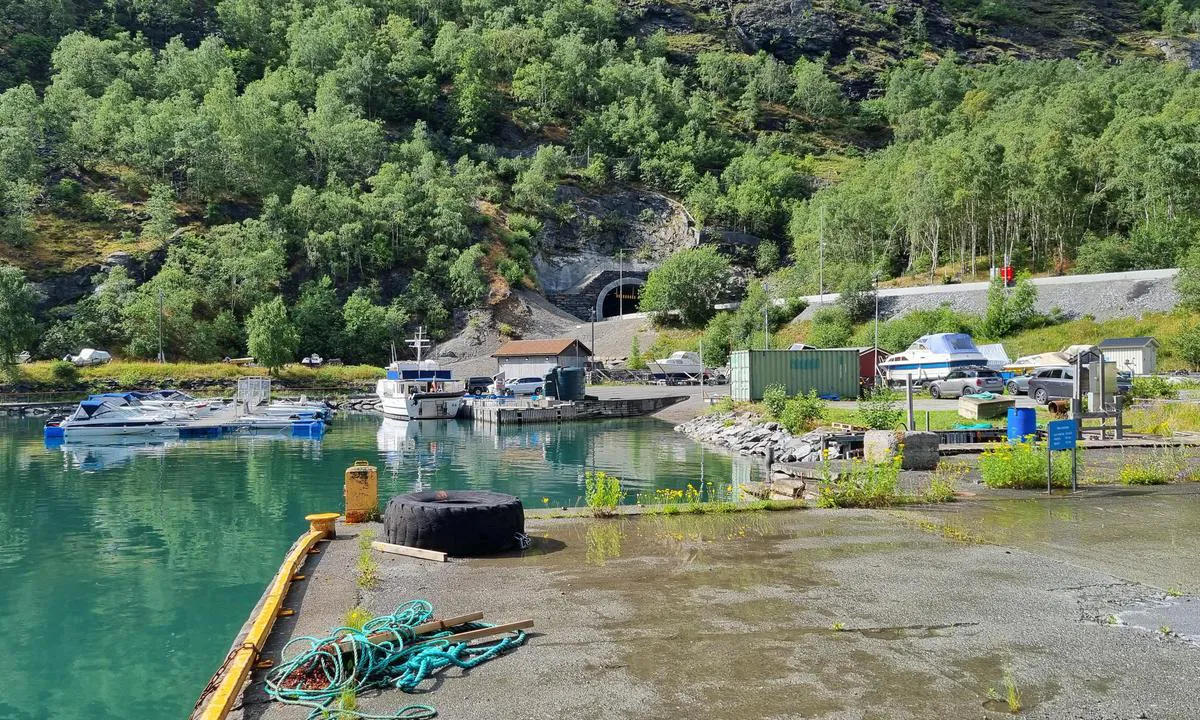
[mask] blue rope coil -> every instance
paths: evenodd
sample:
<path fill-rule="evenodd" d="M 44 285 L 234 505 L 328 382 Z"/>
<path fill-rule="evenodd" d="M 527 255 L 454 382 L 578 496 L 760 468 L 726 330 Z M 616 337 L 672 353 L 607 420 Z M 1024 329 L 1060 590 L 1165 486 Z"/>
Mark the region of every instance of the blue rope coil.
<path fill-rule="evenodd" d="M 356 710 L 343 700 L 353 698 L 365 690 L 393 687 L 413 693 L 423 681 L 449 667 L 473 668 L 523 644 L 527 637 L 522 630 L 487 644 L 474 645 L 450 640 L 451 631 L 442 631 L 417 637 L 412 629 L 433 617 L 433 606 L 425 600 L 413 600 L 396 608 L 394 613 L 373 618 L 360 628 L 338 627 L 329 637 L 319 638 L 306 636 L 293 639 L 283 649 L 283 656 L 287 658 L 295 645 L 301 647 L 297 654 L 271 670 L 264 682 L 267 695 L 276 701 L 310 708 L 309 720 L 325 717 L 365 720 L 421 720 L 437 716 L 437 710 L 428 705 L 412 704 L 388 715 L 375 715 Z M 467 630 L 492 627 L 483 623 L 468 623 L 460 627 Z"/>

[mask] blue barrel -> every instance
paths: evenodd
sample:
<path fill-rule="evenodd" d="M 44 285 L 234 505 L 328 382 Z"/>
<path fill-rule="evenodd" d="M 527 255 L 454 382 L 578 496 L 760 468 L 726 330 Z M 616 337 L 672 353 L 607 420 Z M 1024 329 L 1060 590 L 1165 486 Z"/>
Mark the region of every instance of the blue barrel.
<path fill-rule="evenodd" d="M 1013 408 L 1007 410 L 1007 438 L 1009 442 L 1025 442 L 1028 435 L 1036 437 L 1037 430 L 1036 419 L 1036 411 L 1031 408 Z"/>

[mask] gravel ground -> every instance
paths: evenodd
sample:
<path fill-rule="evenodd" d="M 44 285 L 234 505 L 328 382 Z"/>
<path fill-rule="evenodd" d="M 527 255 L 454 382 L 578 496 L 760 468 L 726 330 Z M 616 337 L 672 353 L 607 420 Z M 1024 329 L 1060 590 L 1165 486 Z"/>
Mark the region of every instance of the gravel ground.
<path fill-rule="evenodd" d="M 1175 492 L 1066 498 L 974 501 L 912 511 L 807 511 L 724 515 L 528 521 L 536 545 L 523 555 L 433 563 L 379 554 L 381 583 L 375 590 L 358 591 L 351 578 L 358 542 L 341 536 L 306 570 L 312 590 L 290 601 L 299 616 L 281 625 L 267 652 L 273 655 L 286 635 L 328 632 L 355 601 L 380 614 L 413 597 L 426 598 L 447 615 L 482 609 L 493 622 L 531 618 L 537 623 L 527 646 L 469 672 L 448 672 L 414 696 L 392 691 L 359 697 L 359 709 L 387 713 L 412 702 L 433 703 L 444 718 L 896 718 L 1009 718 L 988 690 L 1004 694 L 1004 676 L 1012 675 L 1027 718 L 1190 720 L 1200 716 L 1200 700 L 1194 690 L 1200 621 L 1200 562 L 1193 551 L 1200 493 Z M 303 718 L 299 709 L 262 703 L 251 686 L 241 718 Z M 971 539 L 976 528 L 992 529 L 998 545 L 949 540 L 937 528 L 954 524 L 959 538 Z M 1180 579 L 1184 597 L 1170 597 L 1161 589 Z M 1158 633 L 1159 618 L 1170 618 L 1173 634 Z"/>
<path fill-rule="evenodd" d="M 1065 278 L 1051 278 L 1035 282 L 1038 292 L 1037 309 L 1045 314 L 1058 310 L 1071 319 L 1089 315 L 1099 320 L 1142 316 L 1148 312 L 1164 312 L 1173 310 L 1179 302 L 1173 277 L 1153 277 L 1131 273 L 1128 278 L 1120 274 L 1110 278 L 1089 280 L 1085 279 L 1072 283 L 1062 282 Z M 891 318 L 918 309 L 928 309 L 947 303 L 954 311 L 977 314 L 983 313 L 987 306 L 987 287 L 973 284 L 967 286 L 934 286 L 930 288 L 907 288 L 880 291 L 880 314 L 882 318 Z M 814 300 L 797 319 L 809 319 L 822 306 Z M 824 297 L 827 304 L 836 301 L 836 296 L 831 294 Z"/>

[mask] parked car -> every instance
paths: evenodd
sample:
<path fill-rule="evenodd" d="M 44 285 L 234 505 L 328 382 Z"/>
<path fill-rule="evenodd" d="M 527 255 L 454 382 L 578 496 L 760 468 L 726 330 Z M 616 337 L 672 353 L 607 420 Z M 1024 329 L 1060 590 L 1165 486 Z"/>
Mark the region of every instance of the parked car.
<path fill-rule="evenodd" d="M 468 378 L 466 385 L 468 394 L 475 395 L 481 395 L 488 394 L 490 388 L 493 382 L 493 378 L 488 376 L 476 376 Z"/>
<path fill-rule="evenodd" d="M 929 386 L 930 394 L 934 399 L 960 397 L 965 394 L 972 394 L 984 392 L 1002 393 L 1004 389 L 1004 381 L 997 372 L 985 367 L 966 367 L 953 370 L 943 379 L 932 382 Z"/>
<path fill-rule="evenodd" d="M 1044 405 L 1055 399 L 1068 399 L 1073 396 L 1074 388 L 1074 369 L 1070 367 L 1060 367 L 1043 369 L 1034 373 L 1028 383 L 1028 394 L 1039 404 Z"/>
<path fill-rule="evenodd" d="M 513 395 L 543 395 L 544 383 L 543 378 L 537 377 L 525 377 L 512 381 L 505 381 L 505 387 L 507 392 Z"/>
<path fill-rule="evenodd" d="M 1033 376 L 1042 370 L 1048 368 L 1036 367 L 1029 370 L 1027 373 L 1016 375 L 1008 380 L 1005 386 L 1006 392 L 1011 395 L 1029 394 L 1029 383 Z"/>

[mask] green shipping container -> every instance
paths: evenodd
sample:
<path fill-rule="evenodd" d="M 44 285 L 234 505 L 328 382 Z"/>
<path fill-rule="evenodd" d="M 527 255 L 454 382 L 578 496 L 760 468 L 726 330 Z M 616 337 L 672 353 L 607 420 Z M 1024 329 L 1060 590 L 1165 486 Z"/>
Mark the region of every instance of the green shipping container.
<path fill-rule="evenodd" d="M 736 401 L 760 401 L 767 387 L 776 384 L 786 386 L 789 396 L 814 390 L 820 395 L 834 395 L 846 399 L 857 398 L 859 391 L 859 353 L 857 349 L 815 349 L 811 350 L 742 350 L 731 353 L 731 398 Z"/>

